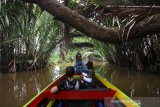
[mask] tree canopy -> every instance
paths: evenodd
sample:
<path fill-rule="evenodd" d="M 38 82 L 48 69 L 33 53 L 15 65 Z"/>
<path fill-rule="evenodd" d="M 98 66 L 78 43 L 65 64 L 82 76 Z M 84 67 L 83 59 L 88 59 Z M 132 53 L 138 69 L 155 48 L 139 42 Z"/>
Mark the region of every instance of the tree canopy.
<path fill-rule="evenodd" d="M 38 5 L 43 9 L 47 11 L 54 16 L 59 20 L 69 24 L 70 25 L 86 35 L 87 36 L 91 37 L 104 42 L 113 43 L 122 43 L 126 41 L 145 36 L 148 34 L 155 34 L 159 33 L 159 23 L 160 16 L 154 14 L 158 14 L 160 11 L 160 7 L 153 4 L 149 6 L 122 6 L 112 5 L 109 4 L 99 5 L 106 2 L 103 0 L 94 8 L 95 13 L 96 11 L 104 10 L 104 14 L 102 11 L 102 14 L 97 17 L 100 17 L 105 16 L 105 18 L 113 17 L 115 18 L 115 22 L 116 24 L 111 27 L 110 27 L 102 23 L 99 18 L 96 21 L 98 22 L 92 21 L 97 18 L 96 14 L 91 17 L 88 19 L 84 16 L 76 11 L 77 10 L 72 10 L 55 0 L 23 0 L 26 2 L 30 3 L 34 3 Z M 84 2 L 80 3 L 80 4 L 85 6 Z M 92 2 L 96 3 L 98 1 L 94 0 Z"/>
<path fill-rule="evenodd" d="M 1 0 L 0 5 L 1 13 L 0 22 L 0 42 L 1 40 L 0 49 L 0 62 L 1 64 L 0 69 L 7 69 L 8 71 L 25 70 L 36 68 L 40 68 L 46 66 L 51 55 L 56 47 L 60 47 L 62 57 L 66 57 L 64 53 L 68 54 L 68 45 L 79 48 L 84 47 L 90 47 L 92 52 L 97 52 L 101 56 L 111 63 L 115 63 L 124 66 L 131 66 L 138 69 L 142 70 L 148 68 L 160 69 L 159 59 L 160 59 L 159 55 L 160 49 L 158 48 L 159 44 L 160 11 L 159 0 L 99 0 L 15 0 Z M 85 39 L 82 37 L 87 37 Z"/>

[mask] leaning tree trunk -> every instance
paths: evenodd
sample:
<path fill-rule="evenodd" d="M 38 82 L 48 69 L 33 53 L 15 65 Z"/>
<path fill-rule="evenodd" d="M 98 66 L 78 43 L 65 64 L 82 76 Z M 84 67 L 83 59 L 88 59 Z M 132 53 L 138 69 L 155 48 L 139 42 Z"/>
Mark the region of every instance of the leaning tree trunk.
<path fill-rule="evenodd" d="M 89 20 L 84 17 L 76 12 L 66 7 L 55 0 L 22 0 L 29 3 L 33 3 L 37 4 L 43 9 L 47 11 L 51 14 L 57 17 L 57 19 L 69 24 L 70 25 L 86 35 L 87 36 L 91 37 L 104 42 L 113 43 L 121 43 L 125 41 L 132 40 L 133 38 L 137 38 L 143 36 L 147 34 L 159 33 L 160 25 L 159 23 L 152 21 L 148 22 L 142 21 L 136 24 L 135 25 L 130 31 L 129 36 L 127 34 L 129 28 L 122 28 L 120 29 L 116 28 L 112 28 L 101 26 L 96 23 Z M 155 20 L 159 19 L 160 16 L 156 17 L 155 16 Z M 125 32 L 122 38 L 123 31 Z M 157 21 L 160 22 L 160 20 Z M 125 39 L 128 38 L 127 40 Z"/>

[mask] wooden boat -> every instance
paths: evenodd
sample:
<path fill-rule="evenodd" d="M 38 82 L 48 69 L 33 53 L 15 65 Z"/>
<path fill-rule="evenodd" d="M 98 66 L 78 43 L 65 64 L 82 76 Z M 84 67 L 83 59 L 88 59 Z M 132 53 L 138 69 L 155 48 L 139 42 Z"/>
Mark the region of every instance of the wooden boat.
<path fill-rule="evenodd" d="M 93 89 L 87 89 L 71 90 L 67 90 L 59 91 L 58 93 L 54 94 L 50 93 L 50 89 L 54 86 L 58 84 L 60 82 L 65 78 L 65 75 L 62 76 L 54 82 L 47 86 L 41 93 L 37 95 L 26 104 L 22 107 L 62 107 L 62 105 L 66 107 L 68 106 L 68 103 L 73 102 L 79 101 L 80 103 L 86 101 L 90 101 L 92 107 L 114 107 L 139 107 L 139 105 L 131 99 L 121 91 L 108 81 L 98 74 L 96 74 L 96 82 L 97 88 Z M 76 78 L 78 78 L 78 76 L 73 76 Z"/>

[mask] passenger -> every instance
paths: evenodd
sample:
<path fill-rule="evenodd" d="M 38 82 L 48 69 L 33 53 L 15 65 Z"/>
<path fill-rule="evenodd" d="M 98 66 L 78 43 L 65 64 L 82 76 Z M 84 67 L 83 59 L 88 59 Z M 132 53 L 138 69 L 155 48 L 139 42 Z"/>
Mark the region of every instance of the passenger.
<path fill-rule="evenodd" d="M 89 71 L 89 77 L 92 78 L 92 87 L 95 88 L 96 87 L 96 83 L 95 72 L 93 65 L 93 62 L 92 61 L 88 61 L 86 65 Z"/>
<path fill-rule="evenodd" d="M 89 71 L 89 77 L 94 78 L 95 78 L 95 73 L 93 65 L 93 62 L 89 61 L 88 61 L 86 65 Z"/>
<path fill-rule="evenodd" d="M 82 57 L 80 52 L 77 52 L 76 57 L 76 64 L 79 63 L 84 63 L 82 61 Z"/>
<path fill-rule="evenodd" d="M 61 83 L 56 86 L 55 86 L 51 89 L 51 93 L 56 93 L 57 91 L 65 89 L 65 90 L 78 89 L 79 89 L 81 84 L 79 80 L 78 82 L 77 80 L 73 78 L 74 72 L 74 67 L 69 66 L 69 67 L 66 68 L 66 79 L 64 79 Z"/>
<path fill-rule="evenodd" d="M 82 71 L 88 72 L 87 71 L 89 72 L 85 64 L 82 60 L 82 56 L 81 56 L 80 52 L 77 52 L 76 57 L 75 70 L 75 74 L 81 74 Z"/>
<path fill-rule="evenodd" d="M 92 82 L 92 78 L 91 78 L 88 76 L 89 72 L 89 70 L 88 70 L 86 65 L 85 64 L 82 60 L 82 56 L 81 56 L 80 52 L 77 52 L 76 57 L 76 63 L 74 69 L 75 67 L 75 74 L 82 74 L 82 77 L 85 82 L 91 83 Z"/>
<path fill-rule="evenodd" d="M 73 78 L 74 72 L 74 67 L 69 66 L 69 67 L 66 68 L 66 79 L 64 79 L 61 83 L 56 86 L 55 86 L 51 89 L 51 93 L 56 93 L 58 91 L 65 89 L 65 90 L 78 89 L 83 88 L 82 84 L 85 82 L 81 81 L 81 79 L 78 80 Z M 84 103 L 86 102 L 79 100 L 81 101 L 77 100 L 78 101 L 74 100 L 71 100 L 71 102 L 69 102 L 68 107 L 77 107 L 78 104 L 80 107 L 86 104 Z M 64 105 L 65 105 L 65 101 L 62 101 Z"/>

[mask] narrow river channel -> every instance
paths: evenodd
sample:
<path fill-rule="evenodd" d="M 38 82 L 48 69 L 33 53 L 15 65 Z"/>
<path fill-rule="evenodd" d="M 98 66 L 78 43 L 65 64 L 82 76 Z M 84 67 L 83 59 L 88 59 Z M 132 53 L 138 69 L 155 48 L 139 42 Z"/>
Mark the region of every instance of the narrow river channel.
<path fill-rule="evenodd" d="M 1 107 L 20 107 L 22 106 L 37 94 L 44 88 L 53 81 L 60 76 L 63 72 L 64 67 L 56 66 L 55 67 L 48 70 L 45 69 L 43 70 L 28 72 L 23 72 L 7 74 L 0 74 L 0 97 Z M 105 65 L 101 66 L 96 67 L 96 71 L 100 70 L 102 72 L 98 72 L 101 74 L 105 77 L 122 91 L 129 96 L 136 97 L 160 97 L 160 75 L 153 74 L 149 73 L 145 73 L 132 71 L 128 71 L 128 70 L 116 67 L 109 67 Z"/>

